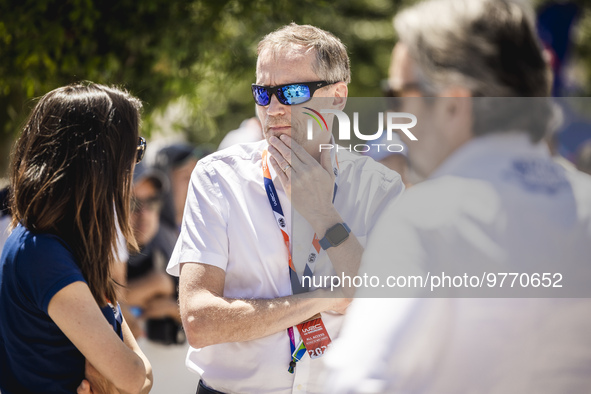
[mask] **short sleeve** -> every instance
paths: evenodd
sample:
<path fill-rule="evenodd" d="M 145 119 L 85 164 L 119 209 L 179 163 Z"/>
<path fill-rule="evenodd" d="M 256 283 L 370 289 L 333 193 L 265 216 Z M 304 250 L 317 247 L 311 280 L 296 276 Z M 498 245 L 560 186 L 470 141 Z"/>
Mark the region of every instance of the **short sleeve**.
<path fill-rule="evenodd" d="M 180 276 L 180 264 L 189 262 L 206 264 L 215 266 L 225 270 L 228 262 L 228 249 L 227 222 L 226 218 L 227 208 L 219 183 L 219 176 L 210 161 L 202 160 L 197 165 L 192 174 L 187 197 L 180 234 L 171 257 L 167 270 L 170 275 Z"/>
<path fill-rule="evenodd" d="M 43 234 L 27 236 L 18 251 L 16 262 L 16 277 L 24 296 L 30 300 L 36 307 L 46 313 L 49 303 L 55 294 L 70 284 L 77 281 L 85 281 L 81 271 L 75 261 L 73 254 L 59 238 L 51 235 Z"/>

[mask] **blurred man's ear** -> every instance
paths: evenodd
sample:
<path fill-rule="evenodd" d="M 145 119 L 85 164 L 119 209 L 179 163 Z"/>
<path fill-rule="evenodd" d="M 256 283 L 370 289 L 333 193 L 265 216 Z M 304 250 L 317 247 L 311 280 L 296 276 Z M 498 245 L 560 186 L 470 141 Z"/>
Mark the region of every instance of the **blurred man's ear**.
<path fill-rule="evenodd" d="M 346 104 L 348 93 L 348 89 L 347 85 L 343 82 L 337 82 L 334 87 L 335 91 L 334 92 L 334 97 L 333 104 L 334 108 L 341 110 L 343 110 Z"/>
<path fill-rule="evenodd" d="M 446 96 L 439 99 L 439 100 L 443 100 L 446 122 L 447 127 L 445 129 L 447 136 L 455 141 L 463 143 L 472 138 L 473 136 L 473 107 L 472 98 L 469 91 L 465 89 L 459 89 Z"/>

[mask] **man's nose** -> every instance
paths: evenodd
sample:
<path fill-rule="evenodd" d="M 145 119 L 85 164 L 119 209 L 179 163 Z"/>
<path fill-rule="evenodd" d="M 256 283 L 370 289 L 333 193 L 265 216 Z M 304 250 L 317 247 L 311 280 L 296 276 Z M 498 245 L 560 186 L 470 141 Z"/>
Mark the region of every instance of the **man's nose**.
<path fill-rule="evenodd" d="M 280 103 L 278 99 L 274 93 L 271 97 L 270 102 L 267 108 L 267 113 L 269 116 L 273 116 L 284 115 L 286 112 L 286 105 Z"/>

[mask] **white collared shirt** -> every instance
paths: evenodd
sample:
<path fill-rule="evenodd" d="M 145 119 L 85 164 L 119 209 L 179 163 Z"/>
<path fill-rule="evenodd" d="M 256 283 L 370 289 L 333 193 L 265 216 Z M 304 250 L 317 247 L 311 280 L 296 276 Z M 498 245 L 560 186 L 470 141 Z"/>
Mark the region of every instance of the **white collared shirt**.
<path fill-rule="evenodd" d="M 342 392 L 436 393 L 538 393 L 588 392 L 591 385 L 591 305 L 590 299 L 531 298 L 394 298 L 356 299 L 350 309 L 340 338 L 325 359 L 331 370 L 331 391 Z M 428 180 L 411 188 L 395 206 L 390 206 L 370 236 L 361 269 L 386 268 L 394 275 L 401 266 L 419 267 L 432 275 L 453 267 L 497 267 L 488 273 L 505 272 L 528 273 L 563 272 L 563 285 L 574 282 L 568 275 L 580 270 L 588 276 L 591 260 L 591 178 L 583 173 L 566 171 L 553 162 L 545 145 L 531 143 L 524 133 L 503 133 L 474 138 L 451 155 Z M 497 297 L 503 297 L 503 290 L 496 290 Z M 480 290 L 476 289 L 470 296 L 475 297 Z M 356 346 L 361 340 L 365 346 Z"/>
<path fill-rule="evenodd" d="M 224 297 L 266 299 L 291 295 L 287 251 L 280 231 L 275 221 L 263 184 L 261 153 L 268 146 L 265 140 L 256 143 L 236 145 L 200 160 L 192 174 L 181 232 L 167 270 L 170 274 L 179 276 L 179 264 L 197 262 L 216 266 L 226 271 Z M 200 349 L 189 349 L 186 366 L 201 374 L 206 384 L 217 390 L 230 393 L 271 392 L 275 393 L 300 392 L 322 392 L 321 363 L 306 356 L 298 363 L 295 375 L 287 372 L 290 359 L 290 343 L 286 329 L 264 338 L 246 342 L 219 344 Z M 386 206 L 398 198 L 404 189 L 399 175 L 370 159 L 340 150 L 339 155 L 339 187 L 334 203 L 337 210 L 364 247 L 367 235 Z M 292 234 L 292 248 L 294 264 L 299 274 L 303 272 L 313 236 L 312 228 L 291 208 L 291 204 L 271 167 L 271 173 L 285 217 L 288 229 L 297 228 L 296 234 Z M 326 252 L 321 252 L 316 261 L 315 275 L 328 275 L 334 273 Z M 337 337 L 342 319 L 340 315 L 323 314 L 323 319 L 331 337 Z"/>

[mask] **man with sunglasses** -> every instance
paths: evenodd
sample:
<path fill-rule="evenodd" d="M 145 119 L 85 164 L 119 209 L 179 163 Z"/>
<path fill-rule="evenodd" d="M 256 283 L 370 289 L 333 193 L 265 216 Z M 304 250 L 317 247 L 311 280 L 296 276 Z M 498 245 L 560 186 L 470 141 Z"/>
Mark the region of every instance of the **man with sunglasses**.
<path fill-rule="evenodd" d="M 343 314 L 350 301 L 351 287 L 331 294 L 331 282 L 323 286 L 311 282 L 310 277 L 333 275 L 356 276 L 366 237 L 386 204 L 396 199 L 404 188 L 399 175 L 367 158 L 344 152 L 319 151 L 319 144 L 331 144 L 332 117 L 325 116 L 322 127 L 316 129 L 308 139 L 305 112 L 312 113 L 325 109 L 343 109 L 350 79 L 349 61 L 344 45 L 333 35 L 315 27 L 290 24 L 268 35 L 259 43 L 256 80 L 252 90 L 265 138 L 262 142 L 234 146 L 201 160 L 193 173 L 180 237 L 168 268 L 169 273 L 180 276 L 180 303 L 184 327 L 191 347 L 186 366 L 202 375 L 198 393 L 226 392 L 239 393 L 264 392 L 282 393 L 301 392 L 323 392 L 321 356 L 338 334 Z"/>
<path fill-rule="evenodd" d="M 589 392 L 591 371 L 591 314 L 589 257 L 591 253 L 591 179 L 585 174 L 567 171 L 554 161 L 542 139 L 551 125 L 548 71 L 533 21 L 533 10 L 524 2 L 512 0 L 427 0 L 414 5 L 395 16 L 394 23 L 399 39 L 393 53 L 390 84 L 398 96 L 401 110 L 415 114 L 418 120 L 413 132 L 419 141 L 406 140 L 411 166 L 427 180 L 410 188 L 398 204 L 389 207 L 373 230 L 363 257 L 363 268 L 378 275 L 395 265 L 398 285 L 405 287 L 378 294 L 364 287 L 358 296 L 383 296 L 381 300 L 357 298 L 349 310 L 340 340 L 326 360 L 334 372 L 329 381 L 330 392 L 445 393 L 574 393 Z M 425 285 L 404 286 L 404 280 L 412 278 Z M 367 339 L 364 347 L 354 346 L 361 335 Z"/>

